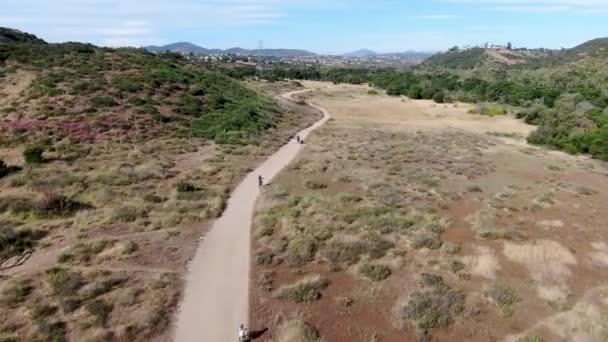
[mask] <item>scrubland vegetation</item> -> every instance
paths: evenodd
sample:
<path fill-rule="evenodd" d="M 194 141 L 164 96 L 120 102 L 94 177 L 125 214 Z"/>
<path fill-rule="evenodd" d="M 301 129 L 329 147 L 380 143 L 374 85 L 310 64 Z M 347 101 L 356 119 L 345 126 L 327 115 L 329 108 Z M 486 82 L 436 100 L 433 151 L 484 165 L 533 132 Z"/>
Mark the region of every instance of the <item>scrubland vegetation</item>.
<path fill-rule="evenodd" d="M 571 246 L 587 245 L 583 238 L 564 229 L 589 229 L 585 236 L 603 236 L 600 218 L 590 214 L 608 199 L 580 182 L 601 182 L 606 173 L 601 163 L 525 146 L 521 132 L 530 132 L 530 127 L 505 115 L 518 106 L 486 102 L 476 105 L 440 106 L 428 101 L 406 101 L 381 95 L 369 96 L 367 86 L 306 84 L 315 90 L 308 101 L 320 104 L 331 112 L 334 118 L 312 134 L 298 160 L 276 178 L 257 203 L 254 225 L 254 254 L 255 272 L 251 316 L 254 326 L 271 326 L 265 339 L 278 340 L 283 322 L 298 320 L 310 325 L 325 340 L 441 341 L 446 340 L 542 340 L 548 330 L 560 336 L 600 336 L 605 324 L 587 315 L 593 329 L 583 332 L 572 326 L 559 325 L 558 320 L 574 322 L 580 305 L 588 310 L 606 310 L 606 305 L 590 308 L 586 292 L 604 288 L 605 277 L 597 277 L 593 266 L 584 262 L 589 254 Z M 471 109 L 502 117 L 476 117 L 467 113 Z M 589 279 L 591 283 L 578 283 L 578 277 Z M 583 171 L 585 180 L 572 176 Z M 593 224 L 580 223 L 593 216 Z"/>
<path fill-rule="evenodd" d="M 155 55 L 132 49 L 107 49 L 79 43 L 47 44 L 33 36 L 2 28 L 0 32 L 0 243 L 0 341 L 65 341 L 77 336 L 77 341 L 147 341 L 165 334 L 181 294 L 182 273 L 196 246 L 196 242 L 211 221 L 220 215 L 236 182 L 268 154 L 284 143 L 293 132 L 319 118 L 316 112 L 297 112 L 298 107 L 282 108 L 272 99 L 222 74 L 191 64 L 175 54 Z"/>
<path fill-rule="evenodd" d="M 509 66 L 484 63 L 481 59 L 485 49 L 474 49 L 463 52 L 440 54 L 431 58 L 429 62 L 409 70 L 363 68 L 359 69 L 308 67 L 277 68 L 265 71 L 262 76 L 269 80 L 294 79 L 304 79 L 356 84 L 368 83 L 386 90 L 387 94 L 396 96 L 404 95 L 414 99 L 430 99 L 440 103 L 457 101 L 471 103 L 495 103 L 512 107 L 518 118 L 538 126 L 538 130 L 528 140 L 534 144 L 545 145 L 572 153 L 587 153 L 596 158 L 608 160 L 608 127 L 604 126 L 608 118 L 608 87 L 605 81 L 608 76 L 608 69 L 605 62 L 606 40 L 596 40 L 564 52 L 557 56 L 535 59 L 526 63 Z M 229 71 L 237 78 L 251 75 L 252 70 L 242 69 Z M 502 113 L 488 111 L 487 115 L 498 115 Z"/>

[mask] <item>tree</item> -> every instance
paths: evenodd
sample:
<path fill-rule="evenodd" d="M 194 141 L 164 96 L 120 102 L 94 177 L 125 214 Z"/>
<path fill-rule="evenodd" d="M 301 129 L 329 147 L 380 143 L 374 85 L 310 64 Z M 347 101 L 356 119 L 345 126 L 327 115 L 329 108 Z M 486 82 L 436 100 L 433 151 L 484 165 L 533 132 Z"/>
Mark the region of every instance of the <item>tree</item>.
<path fill-rule="evenodd" d="M 512 50 L 512 44 L 510 41 L 507 45 L 507 49 L 510 50 Z"/>

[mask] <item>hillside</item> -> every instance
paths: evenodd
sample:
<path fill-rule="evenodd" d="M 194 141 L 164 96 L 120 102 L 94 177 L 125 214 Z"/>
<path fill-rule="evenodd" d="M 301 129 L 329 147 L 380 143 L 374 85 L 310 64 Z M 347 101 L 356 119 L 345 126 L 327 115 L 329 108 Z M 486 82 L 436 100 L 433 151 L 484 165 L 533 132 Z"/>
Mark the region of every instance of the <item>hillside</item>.
<path fill-rule="evenodd" d="M 186 53 L 203 54 L 225 54 L 248 55 L 254 56 L 261 55 L 267 57 L 291 57 L 312 56 L 317 55 L 309 51 L 294 49 L 275 49 L 249 50 L 238 47 L 236 47 L 224 50 L 220 49 L 207 49 L 188 42 L 181 42 L 160 46 L 148 46 L 143 48 L 150 52 L 165 52 L 167 51 L 188 54 Z"/>
<path fill-rule="evenodd" d="M 40 39 L 34 35 L 17 30 L 8 28 L 0 27 L 0 43 L 16 42 L 23 43 L 46 44 L 44 40 Z"/>
<path fill-rule="evenodd" d="M 444 67 L 456 69 L 470 69 L 486 65 L 510 66 L 529 62 L 542 59 L 548 56 L 548 54 L 539 50 L 524 50 L 526 49 L 511 50 L 504 48 L 473 48 L 464 50 L 452 50 L 442 53 L 438 53 L 428 58 L 422 65 L 434 67 Z"/>
<path fill-rule="evenodd" d="M 302 106 L 281 104 L 224 75 L 189 63 L 178 54 L 152 54 L 139 49 L 109 49 L 81 43 L 45 44 L 35 36 L 4 29 L 1 37 L 11 37 L 0 42 L 0 281 L 0 341 L 139 341 L 166 340 L 167 330 L 180 297 L 186 267 L 209 224 L 223 212 L 231 189 L 264 158 L 284 144 L 293 133 L 317 120 L 319 113 L 306 111 Z"/>

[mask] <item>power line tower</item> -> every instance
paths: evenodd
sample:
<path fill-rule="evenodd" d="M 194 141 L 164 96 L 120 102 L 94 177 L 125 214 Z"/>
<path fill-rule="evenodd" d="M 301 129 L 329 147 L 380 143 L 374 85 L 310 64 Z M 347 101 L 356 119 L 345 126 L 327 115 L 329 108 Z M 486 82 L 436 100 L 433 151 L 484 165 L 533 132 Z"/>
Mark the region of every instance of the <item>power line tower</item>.
<path fill-rule="evenodd" d="M 259 78 L 262 70 L 263 62 L 263 54 L 264 44 L 262 40 L 258 41 L 258 47 L 256 57 L 256 78 L 260 79 Z"/>

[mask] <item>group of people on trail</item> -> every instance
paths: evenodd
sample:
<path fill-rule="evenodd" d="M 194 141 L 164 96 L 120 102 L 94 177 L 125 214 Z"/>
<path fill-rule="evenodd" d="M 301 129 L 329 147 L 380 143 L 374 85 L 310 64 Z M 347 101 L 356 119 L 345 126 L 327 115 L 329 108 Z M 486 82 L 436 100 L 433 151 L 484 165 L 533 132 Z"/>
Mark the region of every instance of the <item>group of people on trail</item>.
<path fill-rule="evenodd" d="M 299 144 L 304 144 L 304 140 L 297 134 L 291 137 Z M 258 177 L 258 184 L 261 189 L 264 185 L 264 180 L 262 176 L 260 174 Z"/>

